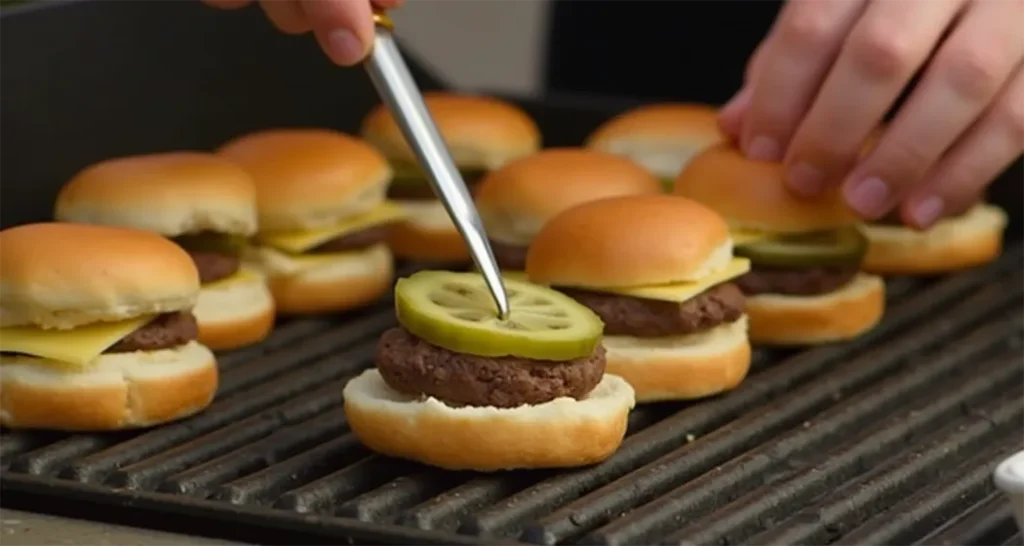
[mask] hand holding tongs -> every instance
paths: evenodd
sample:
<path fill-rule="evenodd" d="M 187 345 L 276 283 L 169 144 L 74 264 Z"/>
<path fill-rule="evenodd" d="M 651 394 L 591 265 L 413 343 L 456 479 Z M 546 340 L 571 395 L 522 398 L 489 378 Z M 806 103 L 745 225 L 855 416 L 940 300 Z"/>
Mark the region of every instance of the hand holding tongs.
<path fill-rule="evenodd" d="M 463 180 L 425 105 L 421 94 L 400 54 L 392 35 L 393 23 L 384 11 L 374 11 L 375 37 L 373 47 L 365 63 L 369 75 L 383 102 L 391 112 L 432 186 L 468 247 L 474 262 L 481 273 L 496 304 L 500 319 L 508 318 L 509 303 L 500 273 L 477 211 Z"/>

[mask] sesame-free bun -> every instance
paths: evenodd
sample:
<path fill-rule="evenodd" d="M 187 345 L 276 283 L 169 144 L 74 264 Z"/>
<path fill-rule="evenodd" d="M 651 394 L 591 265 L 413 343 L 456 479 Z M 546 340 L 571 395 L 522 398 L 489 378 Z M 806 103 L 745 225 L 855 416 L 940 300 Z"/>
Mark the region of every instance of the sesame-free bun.
<path fill-rule="evenodd" d="M 406 214 L 404 220 L 388 227 L 387 242 L 395 256 L 403 259 L 427 262 L 457 264 L 468 263 L 470 259 L 469 250 L 441 202 L 436 200 L 424 200 L 422 201 L 403 201 L 397 202 L 404 210 Z"/>
<path fill-rule="evenodd" d="M 860 273 L 848 284 L 838 290 L 818 296 L 794 296 L 771 294 L 748 296 L 746 300 L 746 312 L 750 318 L 750 341 L 756 344 L 787 346 L 813 345 L 853 339 L 875 327 L 881 320 L 885 307 L 885 289 L 883 280 L 878 276 Z"/>
<path fill-rule="evenodd" d="M 1007 215 L 1001 208 L 988 204 L 978 204 L 961 216 L 943 219 L 926 231 L 917 231 L 907 227 L 872 224 L 863 225 L 862 231 L 870 242 L 862 267 L 866 271 L 881 274 L 898 274 L 923 275 L 938 274 L 982 265 L 993 261 L 1001 254 L 1003 245 L 1003 232 L 1007 224 Z"/>
<path fill-rule="evenodd" d="M 385 158 L 371 146 L 357 138 L 326 129 L 272 129 L 249 134 L 232 140 L 221 147 L 218 153 L 247 170 L 254 180 L 258 202 L 259 230 L 265 232 L 322 227 L 336 223 L 340 220 L 369 210 L 383 201 L 392 172 Z"/>
<path fill-rule="evenodd" d="M 0 326 L 38 325 L 44 328 L 69 328 L 99 321 L 116 321 L 148 314 L 165 313 L 189 309 L 195 304 L 200 289 L 199 276 L 191 257 L 175 243 L 153 232 L 95 225 L 60 223 L 39 223 L 19 226 L 0 231 Z"/>
<path fill-rule="evenodd" d="M 215 350 L 225 350 L 238 348 L 256 343 L 266 338 L 270 333 L 274 324 L 275 310 L 274 301 L 262 275 L 253 274 L 226 282 L 215 282 L 202 286 L 193 314 L 197 320 L 199 331 L 198 341 Z"/>
<path fill-rule="evenodd" d="M 607 197 L 630 195 L 659 194 L 661 188 L 659 179 L 628 159 L 608 153 L 577 148 L 552 148 L 515 160 L 486 175 L 476 189 L 476 205 L 489 237 L 508 244 L 527 245 L 546 221 L 558 213 L 579 204 Z"/>
<path fill-rule="evenodd" d="M 666 284 L 698 279 L 723 266 L 732 258 L 732 247 L 727 225 L 716 213 L 697 202 L 680 197 L 665 195 L 646 195 L 607 198 L 582 204 L 565 211 L 549 220 L 534 239 L 528 250 L 525 270 L 530 280 L 538 284 L 587 288 L 627 287 Z"/>
<path fill-rule="evenodd" d="M 541 404 L 506 409 L 493 407 L 451 407 L 436 399 L 405 395 L 390 388 L 376 369 L 370 369 L 350 381 L 343 390 L 345 412 L 351 429 L 364 445 L 382 454 L 408 459 L 451 470 L 497 471 L 510 469 L 576 467 L 597 463 L 611 456 L 621 444 L 626 431 L 628 414 L 634 405 L 634 391 L 623 379 L 608 374 L 582 401 L 566 397 Z"/>
<path fill-rule="evenodd" d="M 194 341 L 172 349 L 103 354 L 83 369 L 69 368 L 65 365 L 22 355 L 0 355 L 0 425 L 12 428 L 32 428 L 71 431 L 103 431 L 145 427 L 180 419 L 199 412 L 210 404 L 217 389 L 218 372 L 214 355 L 204 346 Z"/>
<path fill-rule="evenodd" d="M 460 167 L 491 169 L 496 168 L 508 161 L 532 153 L 540 148 L 540 133 L 535 123 L 523 110 L 513 104 L 490 97 L 454 94 L 442 92 L 428 92 L 423 95 L 425 103 L 456 164 Z M 384 105 L 379 105 L 363 119 L 361 135 L 394 162 L 414 163 L 416 159 L 395 121 Z"/>
<path fill-rule="evenodd" d="M 245 170 L 225 159 L 210 153 L 180 151 L 110 159 L 90 166 L 76 174 L 58 193 L 55 208 L 55 218 L 60 221 L 119 226 L 151 231 L 170 237 L 204 231 L 249 236 L 255 234 L 257 227 L 256 194 L 252 179 Z"/>
<path fill-rule="evenodd" d="M 607 121 L 596 129 L 587 139 L 586 147 L 626 156 L 640 164 L 659 177 L 668 178 L 676 176 L 693 154 L 707 147 L 727 140 L 718 125 L 716 108 L 709 106 L 697 104 L 666 103 L 646 105 L 627 111 Z"/>
<path fill-rule="evenodd" d="M 674 193 L 699 201 L 719 212 L 732 226 L 784 233 L 804 232 L 839 228 L 858 222 L 857 218 L 844 202 L 837 186 L 830 186 L 822 196 L 814 199 L 803 199 L 795 196 L 785 187 L 782 164 L 748 159 L 732 144 L 720 144 L 704 150 L 692 158 L 676 179 Z"/>

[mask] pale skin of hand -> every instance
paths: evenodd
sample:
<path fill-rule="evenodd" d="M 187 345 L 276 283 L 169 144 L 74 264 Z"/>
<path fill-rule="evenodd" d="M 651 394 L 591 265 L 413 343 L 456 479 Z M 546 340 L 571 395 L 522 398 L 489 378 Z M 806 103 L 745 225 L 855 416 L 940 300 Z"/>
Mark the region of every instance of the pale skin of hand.
<path fill-rule="evenodd" d="M 797 195 L 812 199 L 830 184 L 840 184 L 843 197 L 864 220 L 876 219 L 898 207 L 903 222 L 912 227 L 926 229 L 942 217 L 961 213 L 980 196 L 986 186 L 1024 150 L 1024 0 L 789 0 L 748 65 L 744 86 L 720 113 L 720 127 L 737 141 L 748 158 L 784 161 L 788 186 Z M 914 75 L 922 77 L 868 153 L 864 153 L 868 139 Z"/>
<path fill-rule="evenodd" d="M 374 28 L 372 14 L 373 8 L 390 9 L 399 7 L 405 0 L 259 0 L 259 5 L 276 28 L 287 34 L 303 34 L 312 31 L 322 49 L 333 62 L 342 66 L 352 66 L 362 61 L 368 53 L 372 44 Z M 207 5 L 228 10 L 241 8 L 251 4 L 254 0 L 203 0 Z"/>

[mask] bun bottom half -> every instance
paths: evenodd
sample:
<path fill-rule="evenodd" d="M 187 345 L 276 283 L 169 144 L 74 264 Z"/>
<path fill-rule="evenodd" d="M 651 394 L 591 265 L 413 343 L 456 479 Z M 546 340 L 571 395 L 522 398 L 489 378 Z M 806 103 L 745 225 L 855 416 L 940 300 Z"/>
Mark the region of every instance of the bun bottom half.
<path fill-rule="evenodd" d="M 932 275 L 978 266 L 994 261 L 1001 253 L 1003 248 L 1003 232 L 1007 224 L 1006 212 L 992 205 L 982 204 L 974 207 L 963 216 L 942 220 L 929 230 L 921 232 L 902 226 L 864 225 L 861 229 L 869 241 L 869 249 L 862 266 L 865 271 L 882 274 Z"/>
<path fill-rule="evenodd" d="M 585 399 L 560 398 L 543 404 L 506 409 L 493 407 L 451 407 L 433 398 L 423 398 L 402 394 L 390 388 L 376 369 L 370 369 L 349 382 L 344 389 L 344 406 L 351 430 L 368 448 L 386 455 L 413 460 L 445 469 L 487 471 L 533 468 L 579 467 L 600 462 L 616 451 L 625 436 L 628 415 L 634 404 L 634 390 L 621 378 L 607 374 Z"/>
<path fill-rule="evenodd" d="M 199 328 L 199 342 L 214 350 L 228 350 L 242 347 L 262 341 L 269 335 L 273 327 L 275 315 L 274 301 L 264 279 L 260 276 L 244 277 L 223 285 L 213 283 L 202 287 L 193 313 L 196 317 Z"/>
<path fill-rule="evenodd" d="M 218 385 L 218 371 L 214 355 L 208 348 L 194 341 L 173 349 L 104 354 L 99 357 L 86 369 L 69 368 L 66 364 L 52 362 L 46 363 L 37 358 L 17 355 L 0 357 L 0 423 L 6 427 L 77 431 L 98 431 L 142 428 L 184 418 L 205 409 L 212 401 Z"/>
<path fill-rule="evenodd" d="M 748 296 L 746 303 L 746 311 L 750 318 L 750 341 L 756 344 L 785 345 L 793 346 L 821 344 L 852 339 L 875 327 L 881 321 L 885 308 L 885 292 L 884 281 L 878 276 L 859 273 L 851 282 L 834 292 L 817 296 L 791 296 L 771 294 Z"/>
<path fill-rule="evenodd" d="M 707 331 L 688 335 L 653 338 L 641 338 L 626 336 L 605 336 L 604 343 L 607 353 L 607 373 L 623 377 L 634 389 L 637 402 L 696 399 L 721 393 L 739 385 L 746 376 L 750 368 L 752 352 L 747 333 L 748 319 L 745 315 L 735 322 L 722 325 Z"/>
<path fill-rule="evenodd" d="M 336 260 L 320 264 L 316 267 L 287 274 L 269 275 L 267 280 L 278 314 L 306 315 L 336 312 L 362 307 L 382 297 L 394 287 L 394 269 L 392 253 L 385 247 L 381 245 L 359 253 L 347 253 Z"/>

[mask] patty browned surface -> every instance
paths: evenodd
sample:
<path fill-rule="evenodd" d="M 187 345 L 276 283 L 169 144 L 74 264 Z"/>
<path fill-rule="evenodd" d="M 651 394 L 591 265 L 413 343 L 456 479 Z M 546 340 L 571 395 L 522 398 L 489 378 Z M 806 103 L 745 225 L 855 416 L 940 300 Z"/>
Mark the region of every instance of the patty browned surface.
<path fill-rule="evenodd" d="M 501 269 L 521 271 L 525 269 L 527 247 L 523 246 L 512 245 L 495 241 L 490 239 L 490 244 L 495 257 L 496 262 Z"/>
<path fill-rule="evenodd" d="M 605 349 L 600 346 L 588 357 L 561 362 L 544 361 L 515 357 L 483 357 L 453 352 L 425 342 L 399 326 L 384 332 L 377 347 L 376 365 L 385 382 L 396 391 L 413 395 L 427 395 L 456 406 L 490 406 L 509 408 L 529 404 L 540 404 L 561 397 L 581 398 L 593 390 L 602 379 L 605 367 Z"/>
<path fill-rule="evenodd" d="M 387 193 L 387 198 L 396 200 L 425 201 L 437 199 L 429 182 L 425 180 L 419 181 L 403 181 L 399 183 L 392 183 L 389 187 Z M 479 180 L 482 178 L 482 173 L 470 176 L 464 176 L 464 181 L 471 195 L 475 194 Z"/>
<path fill-rule="evenodd" d="M 176 347 L 196 339 L 198 332 L 196 320 L 192 314 L 188 312 L 162 314 L 142 328 L 130 334 L 105 351 L 107 353 L 119 353 L 139 351 L 151 351 Z"/>
<path fill-rule="evenodd" d="M 776 268 L 754 265 L 750 272 L 737 279 L 736 283 L 746 295 L 769 294 L 775 294 L 801 296 L 809 296 L 818 295 L 834 292 L 851 281 L 860 269 L 856 266 L 841 268 L 822 268 L 792 269 Z"/>
<path fill-rule="evenodd" d="M 346 235 L 341 236 L 323 243 L 311 250 L 310 253 L 317 253 L 340 252 L 351 250 L 363 249 L 383 242 L 386 240 L 389 224 L 380 224 Z"/>
<path fill-rule="evenodd" d="M 713 287 L 701 294 L 683 303 L 637 298 L 628 296 L 566 288 L 558 289 L 595 312 L 605 324 L 604 334 L 609 335 L 619 335 L 639 337 L 656 337 L 691 334 L 738 320 L 744 312 L 744 295 L 735 285 L 727 283 Z"/>
<path fill-rule="evenodd" d="M 201 283 L 210 283 L 230 276 L 236 273 L 239 269 L 240 261 L 238 257 L 232 254 L 206 251 L 194 251 L 190 250 L 189 253 L 198 270 Z"/>

